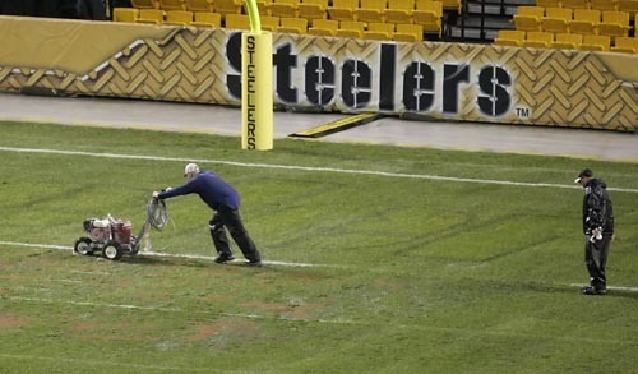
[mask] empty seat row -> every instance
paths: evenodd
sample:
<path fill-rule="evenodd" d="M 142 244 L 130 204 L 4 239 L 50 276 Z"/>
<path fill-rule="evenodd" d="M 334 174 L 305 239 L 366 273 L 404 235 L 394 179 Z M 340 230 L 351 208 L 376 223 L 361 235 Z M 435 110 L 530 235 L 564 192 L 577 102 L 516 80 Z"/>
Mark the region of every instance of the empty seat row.
<path fill-rule="evenodd" d="M 329 0 L 256 0 L 261 17 L 271 16 L 283 18 L 292 18 L 297 17 L 304 18 L 310 21 L 314 19 L 329 19 L 350 22 L 349 21 L 406 24 L 413 23 L 421 26 L 425 32 L 442 34 L 442 27 L 443 9 L 446 2 L 459 2 L 457 0 L 331 0 L 329 7 Z M 218 13 L 224 16 L 228 14 L 242 14 L 242 0 L 133 0 L 134 6 L 141 11 L 157 9 L 167 10 L 188 10 L 196 13 L 201 12 Z"/>
<path fill-rule="evenodd" d="M 410 42 L 415 42 L 423 40 L 423 29 L 420 25 L 410 24 L 372 23 L 366 23 L 355 21 L 344 21 L 316 19 L 308 30 L 310 34 L 325 36 L 347 37 L 362 38 L 370 40 L 390 40 Z"/>
<path fill-rule="evenodd" d="M 574 9 L 587 9 L 610 10 L 623 10 L 632 13 L 632 14 L 638 12 L 638 0 L 536 0 L 536 5 L 539 6 L 551 8 L 558 8 L 558 7 Z"/>
<path fill-rule="evenodd" d="M 516 46 L 536 48 L 555 49 L 574 49 L 600 51 L 611 51 L 638 54 L 638 38 L 628 37 L 617 37 L 613 46 L 610 37 L 590 34 L 560 33 L 534 32 L 526 32 L 514 30 L 501 30 L 495 40 L 495 45 L 506 46 Z"/>
<path fill-rule="evenodd" d="M 460 0 L 331 0 L 331 4 L 328 0 L 257 0 L 257 5 L 261 16 L 292 17 L 299 17 L 309 19 L 335 19 L 341 21 L 383 22 L 400 23 L 414 23 L 422 25 L 429 32 L 440 32 L 444 6 L 454 5 L 460 12 Z M 157 2 L 153 0 L 138 0 L 135 5 L 140 9 L 154 9 L 154 4 L 159 4 L 158 8 L 166 10 L 188 10 L 196 12 L 204 11 L 224 14 L 242 14 L 242 5 L 241 0 L 161 0 Z"/>
<path fill-rule="evenodd" d="M 150 9 L 173 10 L 186 10 L 194 12 L 218 13 L 222 14 L 233 13 L 237 13 L 241 12 L 242 0 L 160 0 L 131 0 L 134 9 Z"/>
<path fill-rule="evenodd" d="M 390 40 L 410 42 L 423 41 L 423 29 L 420 25 L 410 24 L 376 23 L 367 23 L 355 21 L 344 21 L 316 19 L 310 24 L 308 20 L 301 18 L 284 18 L 266 16 L 260 17 L 262 29 L 274 32 L 289 33 L 310 33 L 315 35 L 364 38 L 371 40 Z M 114 14 L 114 22 L 129 22 L 158 24 L 174 26 L 222 27 L 222 15 L 217 13 L 194 12 L 181 10 L 139 9 L 116 8 Z M 250 21 L 249 16 L 241 14 L 226 14 L 223 21 L 225 29 L 250 29 Z"/>
<path fill-rule="evenodd" d="M 289 5 L 297 9 L 309 6 L 319 5 L 325 11 L 330 7 L 344 9 L 359 9 L 371 13 L 383 13 L 388 10 L 408 13 L 419 9 L 419 4 L 422 0 L 257 0 L 258 6 L 268 8 L 274 5 L 276 9 L 285 8 Z M 184 10 L 223 13 L 221 14 L 241 12 L 237 10 L 242 6 L 242 0 L 132 0 L 133 8 L 143 9 Z M 461 12 L 461 0 L 442 0 L 444 8 L 457 10 L 460 15 Z"/>
<path fill-rule="evenodd" d="M 221 14 L 215 13 L 199 12 L 195 13 L 190 11 L 174 10 L 165 11 L 158 9 L 143 9 L 121 8 L 114 8 L 113 21 L 118 22 L 128 22 L 157 24 L 161 24 L 173 26 L 215 27 L 221 27 L 222 22 L 222 18 Z"/>
<path fill-rule="evenodd" d="M 629 36 L 630 26 L 629 14 L 623 11 L 609 10 L 604 11 L 588 9 L 546 8 L 530 6 L 520 6 L 517 13 L 513 19 L 517 30 L 522 31 L 568 32 L 586 34 L 588 33 L 613 37 L 620 36 Z"/>

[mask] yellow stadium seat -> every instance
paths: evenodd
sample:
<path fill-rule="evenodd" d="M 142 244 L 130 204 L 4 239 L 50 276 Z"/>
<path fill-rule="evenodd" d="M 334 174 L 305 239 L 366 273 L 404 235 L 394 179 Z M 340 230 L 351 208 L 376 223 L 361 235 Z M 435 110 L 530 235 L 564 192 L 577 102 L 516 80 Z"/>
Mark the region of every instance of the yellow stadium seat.
<path fill-rule="evenodd" d="M 444 9 L 456 10 L 458 14 L 461 14 L 462 10 L 461 0 L 442 0 Z"/>
<path fill-rule="evenodd" d="M 318 36 L 331 37 L 335 37 L 337 32 L 330 29 L 313 28 L 309 28 L 309 34 L 311 35 Z"/>
<path fill-rule="evenodd" d="M 574 19 L 570 23 L 569 28 L 571 33 L 589 34 L 593 34 L 595 33 L 601 18 L 601 11 L 597 10 L 581 9 L 574 9 Z"/>
<path fill-rule="evenodd" d="M 562 4 L 560 0 L 536 0 L 536 6 L 537 6 L 545 8 L 561 8 Z"/>
<path fill-rule="evenodd" d="M 629 14 L 623 11 L 610 10 L 606 10 L 602 12 L 602 22 L 598 26 L 597 30 L 599 35 L 604 35 L 612 37 L 612 39 L 619 36 L 629 36 Z"/>
<path fill-rule="evenodd" d="M 200 12 L 204 12 L 209 13 L 213 12 L 213 1 L 211 0 L 187 0 L 185 1 L 186 9 L 195 13 Z"/>
<path fill-rule="evenodd" d="M 342 21 L 352 21 L 356 19 L 354 14 L 354 10 L 358 8 L 358 0 L 332 0 L 332 6 L 328 8 L 328 12 L 330 19 Z"/>
<path fill-rule="evenodd" d="M 523 46 L 527 47 L 536 48 L 540 48 L 542 49 L 549 48 L 551 44 L 554 40 L 554 34 L 547 32 L 539 32 L 533 31 L 531 32 L 527 32 L 526 39 L 523 43 Z"/>
<path fill-rule="evenodd" d="M 303 0 L 301 4 L 299 4 L 299 17 L 304 18 L 308 20 L 317 19 L 327 19 L 328 0 Z"/>
<path fill-rule="evenodd" d="M 361 38 L 365 30 L 366 24 L 362 22 L 352 21 L 341 21 L 338 29 L 336 35 L 340 37 L 346 37 Z"/>
<path fill-rule="evenodd" d="M 193 21 L 193 13 L 189 11 L 177 10 L 170 10 L 166 12 L 166 20 L 164 23 L 168 25 L 181 26 L 186 26 L 190 25 Z"/>
<path fill-rule="evenodd" d="M 335 37 L 336 35 L 336 31 L 329 29 L 316 28 L 310 27 L 309 30 L 309 34 L 317 36 Z"/>
<path fill-rule="evenodd" d="M 219 13 L 223 15 L 232 14 L 241 14 L 242 0 L 213 0 L 213 8 L 215 13 Z"/>
<path fill-rule="evenodd" d="M 556 33 L 555 36 L 554 42 L 551 43 L 550 47 L 554 49 L 574 50 L 580 48 L 578 47 L 582 44 L 583 38 L 582 34 L 562 33 Z"/>
<path fill-rule="evenodd" d="M 578 49 L 592 51 L 610 51 L 610 45 L 611 41 L 610 37 L 606 36 L 595 35 L 589 34 L 585 34 L 583 37 L 583 42 Z"/>
<path fill-rule="evenodd" d="M 408 24 L 412 23 L 412 14 L 415 9 L 415 4 L 414 0 L 388 0 L 388 7 L 385 11 L 385 17 L 386 21 L 399 24 Z"/>
<path fill-rule="evenodd" d="M 379 23 L 384 21 L 384 19 L 386 0 L 360 0 L 360 7 L 355 10 L 356 20 L 364 22 L 370 22 Z"/>
<path fill-rule="evenodd" d="M 443 16 L 443 7 L 441 1 L 431 0 L 418 0 L 416 3 L 416 8 L 413 14 L 414 23 L 423 26 L 424 32 L 438 32 L 441 36 L 441 19 Z"/>
<path fill-rule="evenodd" d="M 274 0 L 270 7 L 270 11 L 272 16 L 280 17 L 284 17 L 288 18 L 297 16 L 297 11 L 299 3 L 299 0 Z"/>
<path fill-rule="evenodd" d="M 420 25 L 410 24 L 397 24 L 396 31 L 393 36 L 393 40 L 397 41 L 412 42 L 418 42 L 423 40 L 423 29 Z"/>
<path fill-rule="evenodd" d="M 185 10 L 185 7 L 184 0 L 160 0 L 160 8 L 166 11 L 171 10 Z"/>
<path fill-rule="evenodd" d="M 629 37 L 621 36 L 616 38 L 614 47 L 612 47 L 612 51 L 625 53 L 629 53 L 638 54 L 638 38 L 634 37 Z"/>
<path fill-rule="evenodd" d="M 395 31 L 395 25 L 392 23 L 368 23 L 367 30 L 363 35 L 364 39 L 375 40 L 392 40 L 393 35 Z"/>
<path fill-rule="evenodd" d="M 622 11 L 624 11 L 628 13 L 630 17 L 630 19 L 635 19 L 636 15 L 638 12 L 638 0 L 619 0 L 618 5 L 618 9 Z M 636 25 L 636 22 L 633 24 Z"/>
<path fill-rule="evenodd" d="M 190 25 L 197 27 L 208 27 L 221 28 L 222 15 L 218 13 L 198 12 L 194 14 L 194 22 Z"/>
<path fill-rule="evenodd" d="M 619 0 L 590 0 L 591 2 L 591 9 L 606 10 L 617 10 L 618 8 L 617 4 Z"/>
<path fill-rule="evenodd" d="M 250 20 L 248 15 L 245 15 L 232 13 L 225 16 L 225 29 L 250 29 Z"/>
<path fill-rule="evenodd" d="M 314 19 L 312 22 L 312 27 L 308 28 L 309 33 L 317 35 L 330 36 L 335 36 L 337 31 L 339 27 L 339 21 L 335 20 L 321 19 Z"/>
<path fill-rule="evenodd" d="M 546 8 L 546 16 L 542 19 L 541 24 L 542 30 L 546 32 L 560 33 L 569 32 L 569 24 L 573 17 L 573 10 L 566 8 Z"/>
<path fill-rule="evenodd" d="M 137 23 L 161 24 L 163 21 L 164 14 L 163 10 L 155 9 L 139 9 L 139 17 L 134 21 Z"/>
<path fill-rule="evenodd" d="M 518 30 L 500 30 L 497 36 L 494 41 L 496 45 L 501 46 L 522 46 L 525 39 L 525 32 Z"/>
<path fill-rule="evenodd" d="M 577 9 L 589 9 L 590 5 L 590 4 L 589 0 L 561 0 L 562 5 L 564 8 Z"/>
<path fill-rule="evenodd" d="M 541 24 L 542 20 L 545 16 L 545 8 L 533 6 L 519 6 L 518 9 L 517 14 L 514 15 L 513 20 L 517 30 L 524 31 L 541 31 Z"/>
<path fill-rule="evenodd" d="M 304 34 L 308 32 L 308 20 L 303 18 L 281 18 L 281 26 L 278 30 L 278 32 L 283 33 L 291 33 Z"/>
<path fill-rule="evenodd" d="M 260 20 L 262 29 L 268 31 L 273 32 L 277 32 L 279 27 L 279 23 L 280 21 L 279 17 L 269 16 L 263 16 L 265 17 L 260 17 Z"/>
<path fill-rule="evenodd" d="M 272 0 L 256 0 L 256 3 L 260 16 L 271 16 L 271 10 L 270 8 L 272 4 Z"/>
<path fill-rule="evenodd" d="M 156 0 L 132 0 L 131 3 L 132 4 L 134 8 L 141 9 L 158 9 L 159 7 L 159 2 Z"/>
<path fill-rule="evenodd" d="M 113 22 L 128 22 L 133 23 L 139 16 L 139 10 L 132 8 L 115 8 L 113 15 Z"/>
<path fill-rule="evenodd" d="M 388 37 L 386 33 L 382 32 L 365 32 L 363 36 L 363 38 L 367 40 L 386 41 L 392 40 L 392 39 Z"/>

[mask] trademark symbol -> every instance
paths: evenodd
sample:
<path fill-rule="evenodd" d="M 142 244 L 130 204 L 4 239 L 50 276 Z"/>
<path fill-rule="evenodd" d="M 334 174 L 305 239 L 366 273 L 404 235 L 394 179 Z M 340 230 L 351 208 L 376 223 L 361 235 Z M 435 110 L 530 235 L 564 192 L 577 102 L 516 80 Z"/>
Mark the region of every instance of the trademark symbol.
<path fill-rule="evenodd" d="M 529 118 L 531 115 L 530 110 L 529 108 L 521 107 L 517 107 L 516 109 L 516 113 L 519 118 Z"/>

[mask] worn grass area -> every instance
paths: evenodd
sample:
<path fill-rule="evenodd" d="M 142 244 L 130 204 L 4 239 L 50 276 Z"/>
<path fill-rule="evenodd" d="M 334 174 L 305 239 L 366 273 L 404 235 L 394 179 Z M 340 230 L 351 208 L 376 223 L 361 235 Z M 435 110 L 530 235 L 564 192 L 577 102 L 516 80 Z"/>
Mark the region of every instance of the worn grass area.
<path fill-rule="evenodd" d="M 568 185 L 581 168 L 589 165 L 613 187 L 638 190 L 638 165 L 533 156 L 453 152 L 287 140 L 276 141 L 274 152 L 249 152 L 238 150 L 239 139 L 201 135 L 28 124 L 1 123 L 0 146 L 206 160 L 201 166 L 215 170 L 239 189 L 243 199 L 242 216 L 266 260 L 322 265 L 308 268 L 269 265 L 256 269 L 201 260 L 140 256 L 112 262 L 95 257 L 73 256 L 70 251 L 2 244 L 0 250 L 0 366 L 3 372 L 190 372 L 323 373 L 522 372 L 633 372 L 638 351 L 638 291 L 617 290 L 604 297 L 583 297 L 572 283 L 587 283 L 579 227 L 582 192 L 569 188 L 503 185 L 417 178 L 421 175 Z M 182 184 L 183 161 L 0 151 L 0 241 L 70 246 L 81 233 L 82 219 L 109 213 L 132 220 L 136 230 L 144 218 L 146 202 L 152 189 Z M 172 223 L 165 232 L 152 232 L 152 247 L 169 254 L 214 255 L 206 225 L 211 213 L 195 196 L 168 200 Z M 612 192 L 619 230 L 608 263 L 609 285 L 638 288 L 638 192 Z M 398 174 L 370 175 L 353 172 L 364 170 Z M 308 168 L 270 168 L 263 165 L 303 166 Z"/>

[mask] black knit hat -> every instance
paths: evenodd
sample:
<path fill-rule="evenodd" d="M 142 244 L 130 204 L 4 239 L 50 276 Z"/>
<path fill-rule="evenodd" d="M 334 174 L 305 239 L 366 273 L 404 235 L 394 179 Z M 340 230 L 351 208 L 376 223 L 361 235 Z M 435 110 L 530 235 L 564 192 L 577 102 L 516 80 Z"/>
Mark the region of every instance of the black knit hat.
<path fill-rule="evenodd" d="M 583 177 L 592 177 L 593 175 L 592 169 L 586 168 L 579 173 L 577 177 L 574 181 L 574 183 L 580 183 Z"/>

